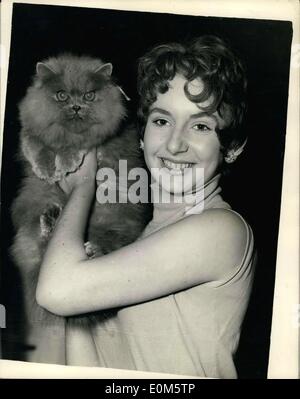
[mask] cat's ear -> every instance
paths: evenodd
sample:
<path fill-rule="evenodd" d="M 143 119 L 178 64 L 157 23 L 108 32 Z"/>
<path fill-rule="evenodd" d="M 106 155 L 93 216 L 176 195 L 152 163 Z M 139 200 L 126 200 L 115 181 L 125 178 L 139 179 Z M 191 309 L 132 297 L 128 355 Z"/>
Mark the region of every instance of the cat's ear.
<path fill-rule="evenodd" d="M 114 66 L 110 63 L 108 63 L 98 66 L 94 72 L 96 74 L 100 73 L 108 77 L 110 77 L 112 73 L 113 67 Z"/>
<path fill-rule="evenodd" d="M 39 77 L 43 79 L 44 78 L 48 78 L 56 74 L 56 72 L 48 65 L 42 62 L 38 62 L 36 65 L 36 72 Z"/>

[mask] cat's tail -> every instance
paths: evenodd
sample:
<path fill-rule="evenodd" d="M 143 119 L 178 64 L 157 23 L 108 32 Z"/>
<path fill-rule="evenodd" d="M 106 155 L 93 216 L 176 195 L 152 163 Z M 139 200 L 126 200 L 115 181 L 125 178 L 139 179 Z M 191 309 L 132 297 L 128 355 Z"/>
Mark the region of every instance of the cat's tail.
<path fill-rule="evenodd" d="M 51 186 L 35 177 L 28 177 L 23 180 L 21 188 L 13 204 L 11 211 L 12 220 L 15 230 L 15 235 L 13 243 L 10 249 L 10 254 L 21 278 L 21 284 L 19 288 L 21 297 L 23 298 L 21 318 L 30 326 L 29 329 L 39 326 L 40 327 L 54 325 L 59 321 L 59 317 L 48 312 L 39 306 L 36 301 L 36 290 L 39 273 L 43 255 L 46 249 L 47 241 L 42 237 L 40 221 L 41 216 L 49 204 L 54 203 L 63 204 L 65 200 L 62 193 L 55 186 Z"/>
<path fill-rule="evenodd" d="M 46 325 L 50 325 L 55 322 L 55 318 L 59 319 L 59 317 L 50 313 L 39 306 L 36 301 L 36 290 L 42 258 L 45 248 L 45 244 L 41 240 L 37 239 L 38 231 L 35 232 L 27 226 L 22 226 L 17 232 L 13 244 L 10 249 L 13 260 L 20 273 L 22 288 L 22 294 L 24 303 L 25 319 L 30 325 L 41 324 Z"/>

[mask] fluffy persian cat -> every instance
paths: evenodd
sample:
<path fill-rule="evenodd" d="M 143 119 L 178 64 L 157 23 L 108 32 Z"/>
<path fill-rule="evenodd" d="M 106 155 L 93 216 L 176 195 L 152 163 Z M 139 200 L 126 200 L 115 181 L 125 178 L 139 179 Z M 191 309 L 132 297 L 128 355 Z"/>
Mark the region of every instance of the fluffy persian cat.
<path fill-rule="evenodd" d="M 113 168 L 118 176 L 119 159 L 127 160 L 128 171 L 134 167 L 144 167 L 144 161 L 139 146 L 138 134 L 135 128 L 126 125 L 126 110 L 124 104 L 124 94 L 111 78 L 112 68 L 111 63 L 104 63 L 99 59 L 63 54 L 38 63 L 33 81 L 19 107 L 21 127 L 20 139 L 21 147 L 20 155 L 23 162 L 25 175 L 18 195 L 13 204 L 12 213 L 16 234 L 12 250 L 13 257 L 23 277 L 24 290 L 27 312 L 36 319 L 51 318 L 51 315 L 41 309 L 35 302 L 35 291 L 40 265 L 46 245 L 61 210 L 68 199 L 57 183 L 65 174 L 74 172 L 81 164 L 86 153 L 93 147 L 97 147 L 98 166 Z M 151 211 L 148 205 L 127 203 L 100 204 L 95 200 L 86 232 L 87 252 L 89 256 L 99 256 L 110 252 L 136 240 L 149 221 Z M 81 317 L 77 320 L 89 319 Z"/>

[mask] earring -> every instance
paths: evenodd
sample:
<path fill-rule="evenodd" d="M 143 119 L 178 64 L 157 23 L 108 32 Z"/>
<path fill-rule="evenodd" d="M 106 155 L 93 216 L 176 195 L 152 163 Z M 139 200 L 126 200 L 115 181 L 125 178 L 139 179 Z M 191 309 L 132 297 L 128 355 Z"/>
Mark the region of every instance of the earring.
<path fill-rule="evenodd" d="M 235 161 L 237 158 L 237 156 L 235 152 L 234 151 L 230 151 L 225 158 L 225 162 L 227 163 L 231 163 L 235 162 Z"/>
<path fill-rule="evenodd" d="M 244 142 L 239 147 L 229 150 L 227 154 L 224 159 L 225 159 L 225 162 L 230 163 L 234 163 L 237 158 L 243 151 L 247 143 L 247 139 L 248 141 L 247 137 Z"/>
<path fill-rule="evenodd" d="M 140 139 L 140 149 L 144 150 L 144 143 L 142 139 Z"/>

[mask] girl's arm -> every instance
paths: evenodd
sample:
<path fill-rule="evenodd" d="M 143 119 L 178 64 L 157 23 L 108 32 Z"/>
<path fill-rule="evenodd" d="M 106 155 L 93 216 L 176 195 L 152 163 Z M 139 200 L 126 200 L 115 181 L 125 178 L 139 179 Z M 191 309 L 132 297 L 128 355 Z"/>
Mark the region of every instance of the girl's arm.
<path fill-rule="evenodd" d="M 94 179 L 86 178 L 76 184 L 58 222 L 45 254 L 40 273 L 36 296 L 39 304 L 51 312 L 63 316 L 68 316 L 139 303 L 159 297 L 206 282 L 219 280 L 232 271 L 236 270 L 244 256 L 247 238 L 246 228 L 240 218 L 233 213 L 220 209 L 209 210 L 199 215 L 190 216 L 147 237 L 102 257 L 88 260 L 84 248 L 83 238 L 89 209 L 95 193 Z"/>

